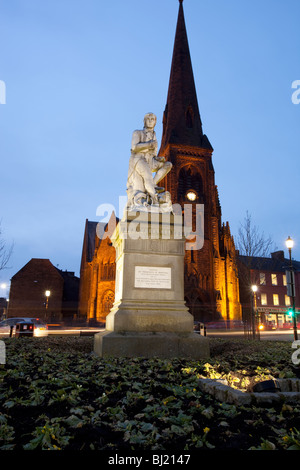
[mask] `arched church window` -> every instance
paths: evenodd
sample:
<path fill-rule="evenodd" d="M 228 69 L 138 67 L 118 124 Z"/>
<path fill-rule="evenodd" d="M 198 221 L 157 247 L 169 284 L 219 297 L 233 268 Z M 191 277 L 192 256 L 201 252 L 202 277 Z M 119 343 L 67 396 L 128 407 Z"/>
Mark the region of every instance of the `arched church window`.
<path fill-rule="evenodd" d="M 114 292 L 109 290 L 104 293 L 102 301 L 102 309 L 103 313 L 107 315 L 110 311 L 113 305 L 114 301 Z"/>
<path fill-rule="evenodd" d="M 186 112 L 185 119 L 186 117 L 186 126 L 188 129 L 192 129 L 193 127 L 194 119 L 194 115 L 193 111 L 191 107 L 188 107 L 187 111 Z"/>
<path fill-rule="evenodd" d="M 202 178 L 199 172 L 195 168 L 191 167 L 185 167 L 180 170 L 178 180 L 178 200 L 187 199 L 192 202 L 199 200 L 198 201 L 202 202 L 203 196 L 203 185 Z"/>

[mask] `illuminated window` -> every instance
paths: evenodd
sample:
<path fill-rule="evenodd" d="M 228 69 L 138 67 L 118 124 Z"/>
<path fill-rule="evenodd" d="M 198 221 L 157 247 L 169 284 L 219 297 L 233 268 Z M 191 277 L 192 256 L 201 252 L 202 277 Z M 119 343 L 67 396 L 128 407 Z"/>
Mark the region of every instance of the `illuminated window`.
<path fill-rule="evenodd" d="M 279 298 L 278 294 L 273 294 L 273 305 L 279 305 Z"/>
<path fill-rule="evenodd" d="M 199 198 L 203 197 L 203 184 L 201 176 L 197 169 L 193 167 L 185 167 L 180 170 L 178 180 L 178 199 L 184 199 L 187 197 L 187 193 L 192 192 Z M 200 199 L 199 200 L 201 203 Z"/>
<path fill-rule="evenodd" d="M 266 293 L 262 293 L 261 296 L 261 305 L 267 305 L 267 295 Z"/>
<path fill-rule="evenodd" d="M 286 295 L 285 296 L 285 304 L 286 306 L 290 306 L 291 304 L 290 296 Z"/>
<path fill-rule="evenodd" d="M 275 274 L 271 274 L 272 285 L 277 285 L 277 275 Z"/>
<path fill-rule="evenodd" d="M 264 285 L 266 284 L 265 273 L 260 273 L 260 285 Z"/>
<path fill-rule="evenodd" d="M 286 286 L 287 286 L 287 281 L 285 273 L 283 276 L 283 285 Z"/>

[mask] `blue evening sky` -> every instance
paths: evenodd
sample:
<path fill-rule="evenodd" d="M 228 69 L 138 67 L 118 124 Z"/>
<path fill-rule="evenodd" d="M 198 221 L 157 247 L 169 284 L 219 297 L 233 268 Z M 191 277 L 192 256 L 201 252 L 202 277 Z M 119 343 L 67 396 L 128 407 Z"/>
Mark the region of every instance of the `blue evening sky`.
<path fill-rule="evenodd" d="M 15 243 L 10 269 L 0 272 L 0 282 L 6 282 L 32 258 L 48 258 L 56 266 L 79 273 L 85 220 L 104 220 L 95 213 L 100 204 L 112 204 L 119 216 L 119 196 L 126 196 L 125 190 L 132 130 L 143 127 L 143 115 L 150 110 L 158 116 L 156 131 L 160 143 L 162 130 L 162 116 L 166 101 L 175 30 L 179 5 L 177 0 L 0 0 L 0 42 L 1 46 L 0 79 L 6 86 L 6 104 L 0 104 L 0 143 L 1 165 L 0 194 L 0 218 L 5 241 Z M 203 129 L 214 148 L 213 161 L 224 223 L 228 220 L 235 236 L 248 210 L 259 230 L 272 237 L 277 249 L 285 249 L 285 240 L 289 235 L 295 239 L 294 257 L 300 261 L 299 157 L 300 105 L 292 103 L 292 83 L 300 78 L 299 0 L 184 0 L 183 4 Z"/>

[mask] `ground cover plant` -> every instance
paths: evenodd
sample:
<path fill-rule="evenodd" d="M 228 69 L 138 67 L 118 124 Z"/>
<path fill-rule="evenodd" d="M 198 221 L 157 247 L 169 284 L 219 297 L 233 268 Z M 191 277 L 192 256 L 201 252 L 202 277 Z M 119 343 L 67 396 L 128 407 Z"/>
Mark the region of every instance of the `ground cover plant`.
<path fill-rule="evenodd" d="M 291 404 L 281 403 L 270 407 L 237 406 L 219 402 L 211 396 L 201 392 L 198 386 L 199 376 L 227 378 L 234 386 L 247 389 L 251 378 L 294 377 L 295 373 L 291 359 L 291 344 L 283 342 L 211 339 L 211 358 L 207 361 L 200 361 L 149 359 L 103 359 L 93 355 L 93 337 L 51 337 L 45 338 L 9 338 L 5 340 L 6 350 L 6 364 L 0 367 L 0 450 L 85 450 L 125 451 L 192 451 L 204 449 L 228 450 L 277 449 L 282 450 L 295 449 L 300 450 L 300 403 Z"/>

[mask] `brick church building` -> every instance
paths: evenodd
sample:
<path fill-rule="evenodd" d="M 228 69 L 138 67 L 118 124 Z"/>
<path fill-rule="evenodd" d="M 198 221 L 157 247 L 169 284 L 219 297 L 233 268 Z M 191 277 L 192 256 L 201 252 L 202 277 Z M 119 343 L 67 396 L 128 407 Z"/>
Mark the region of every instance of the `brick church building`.
<path fill-rule="evenodd" d="M 212 159 L 213 149 L 207 137 L 203 132 L 196 91 L 183 10 L 182 0 L 180 0 L 167 99 L 163 117 L 163 133 L 159 155 L 164 157 L 174 165 L 161 184 L 170 193 L 173 204 L 192 204 L 194 217 L 196 209 L 200 204 L 204 204 L 204 243 L 201 249 L 185 251 L 185 272 L 184 276 L 186 305 L 196 321 L 208 322 L 218 320 L 232 321 L 241 319 L 241 307 L 239 299 L 239 283 L 235 245 L 228 222 L 222 223 L 220 204 Z M 108 238 L 101 239 L 96 231 L 108 229 L 94 222 L 86 221 L 80 276 L 81 280 L 80 293 L 79 314 L 90 320 L 104 321 L 114 301 L 115 251 Z"/>

